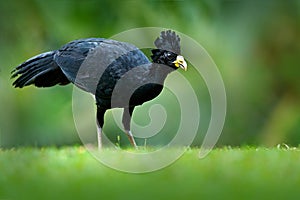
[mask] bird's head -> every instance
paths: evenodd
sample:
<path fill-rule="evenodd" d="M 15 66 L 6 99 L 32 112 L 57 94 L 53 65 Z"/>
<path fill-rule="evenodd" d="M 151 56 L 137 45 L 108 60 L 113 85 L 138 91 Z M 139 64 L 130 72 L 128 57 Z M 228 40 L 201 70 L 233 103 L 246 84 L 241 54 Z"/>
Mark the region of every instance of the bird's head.
<path fill-rule="evenodd" d="M 187 64 L 184 58 L 180 53 L 180 39 L 178 35 L 173 31 L 169 30 L 165 31 L 162 31 L 160 35 L 154 42 L 154 43 L 157 48 L 152 50 L 152 55 L 151 57 L 154 63 L 163 64 L 164 64 L 171 67 L 175 69 L 182 68 L 185 72 L 187 69 Z"/>
<path fill-rule="evenodd" d="M 157 49 L 153 49 L 152 51 L 152 55 L 151 57 L 154 63 L 163 64 L 173 68 L 174 69 L 182 68 L 184 71 L 187 71 L 187 64 L 183 56 L 177 54 L 169 51 Z"/>

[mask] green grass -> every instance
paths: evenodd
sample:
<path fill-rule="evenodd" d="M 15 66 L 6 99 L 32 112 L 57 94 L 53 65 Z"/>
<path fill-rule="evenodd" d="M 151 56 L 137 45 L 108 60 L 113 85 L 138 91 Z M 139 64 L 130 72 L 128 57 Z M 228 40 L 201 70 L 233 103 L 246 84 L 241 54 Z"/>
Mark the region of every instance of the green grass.
<path fill-rule="evenodd" d="M 178 160 L 170 166 L 155 172 L 143 174 L 132 174 L 116 171 L 101 164 L 96 160 L 82 147 L 69 147 L 60 149 L 54 148 L 45 148 L 41 149 L 31 148 L 25 148 L 6 150 L 0 150 L 0 200 L 7 199 L 105 199 L 223 199 L 299 199 L 300 195 L 300 149 L 274 149 L 257 148 L 216 149 L 203 159 L 198 158 L 199 149 L 190 149 Z M 103 153 L 110 154 L 112 150 L 107 150 Z M 113 153 L 118 160 L 118 154 Z"/>

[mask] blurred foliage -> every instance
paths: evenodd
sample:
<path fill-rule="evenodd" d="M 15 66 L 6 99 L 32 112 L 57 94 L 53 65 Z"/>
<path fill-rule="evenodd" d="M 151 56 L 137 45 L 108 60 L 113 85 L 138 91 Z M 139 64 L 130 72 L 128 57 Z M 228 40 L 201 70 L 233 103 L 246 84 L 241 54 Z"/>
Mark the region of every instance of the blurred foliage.
<path fill-rule="evenodd" d="M 72 86 L 45 88 L 39 89 L 30 86 L 21 90 L 11 88 L 10 72 L 13 68 L 27 59 L 39 53 L 58 48 L 64 44 L 74 39 L 90 37 L 110 37 L 115 34 L 132 28 L 143 27 L 163 27 L 177 30 L 193 38 L 204 47 L 215 61 L 223 77 L 226 88 L 228 104 L 227 119 L 218 145 L 273 145 L 284 142 L 293 145 L 300 144 L 300 107 L 299 103 L 300 93 L 300 59 L 300 1 L 220 1 L 137 1 L 133 0 L 115 1 L 103 1 L 91 0 L 83 1 L 61 0 L 46 1 L 40 0 L 8 1 L 0 0 L 0 100 L 0 145 L 4 147 L 23 145 L 64 145 L 80 143 L 72 117 Z M 153 143 L 165 144 L 177 127 L 180 113 L 177 102 L 167 90 L 160 97 L 140 108 L 135 113 L 134 120 L 141 124 L 149 122 L 147 111 L 151 103 L 157 103 L 168 105 L 167 110 L 173 118 L 169 120 L 159 137 L 153 139 Z M 194 86 L 200 90 L 198 97 L 201 101 L 201 120 L 199 134 L 194 141 L 194 145 L 200 145 L 210 118 L 210 108 L 209 93 L 203 89 L 203 82 L 199 75 L 200 86 L 194 81 Z M 110 123 L 105 125 L 106 132 L 112 132 L 116 134 L 109 134 L 112 140 L 116 141 L 116 135 L 120 134 L 120 130 L 114 125 L 110 112 L 106 117 Z M 192 67 L 185 76 L 195 81 Z M 126 143 L 126 137 L 122 137 L 121 143 Z"/>

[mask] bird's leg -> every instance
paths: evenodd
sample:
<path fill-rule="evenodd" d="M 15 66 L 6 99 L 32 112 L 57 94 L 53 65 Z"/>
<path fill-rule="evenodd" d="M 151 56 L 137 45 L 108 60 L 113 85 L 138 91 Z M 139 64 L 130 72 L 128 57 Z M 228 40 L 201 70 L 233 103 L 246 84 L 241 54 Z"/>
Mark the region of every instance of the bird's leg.
<path fill-rule="evenodd" d="M 96 122 L 97 126 L 97 136 L 98 150 L 102 149 L 102 129 L 99 124 L 97 120 L 97 124 Z"/>
<path fill-rule="evenodd" d="M 102 129 L 104 122 L 104 115 L 106 111 L 106 109 L 103 109 L 99 107 L 97 107 L 97 115 L 96 119 L 97 118 L 96 122 L 97 128 L 97 136 L 98 148 L 99 150 L 102 149 Z"/>
<path fill-rule="evenodd" d="M 122 121 L 123 123 L 123 125 L 129 140 L 132 146 L 137 149 L 137 146 L 134 138 L 130 130 L 130 126 L 131 118 L 134 107 L 132 107 L 126 108 L 128 107 L 124 108 Z"/>
<path fill-rule="evenodd" d="M 136 149 L 137 149 L 137 146 L 134 138 L 130 130 L 128 132 L 126 129 L 126 135 L 127 135 L 130 142 L 132 146 Z"/>

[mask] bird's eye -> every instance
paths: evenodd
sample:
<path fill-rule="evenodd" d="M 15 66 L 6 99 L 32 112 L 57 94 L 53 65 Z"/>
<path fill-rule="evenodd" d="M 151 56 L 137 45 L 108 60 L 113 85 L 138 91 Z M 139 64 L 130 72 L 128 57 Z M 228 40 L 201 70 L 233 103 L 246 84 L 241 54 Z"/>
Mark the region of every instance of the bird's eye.
<path fill-rule="evenodd" d="M 168 51 L 166 54 L 167 57 L 170 57 L 171 55 L 170 51 L 169 53 Z"/>

